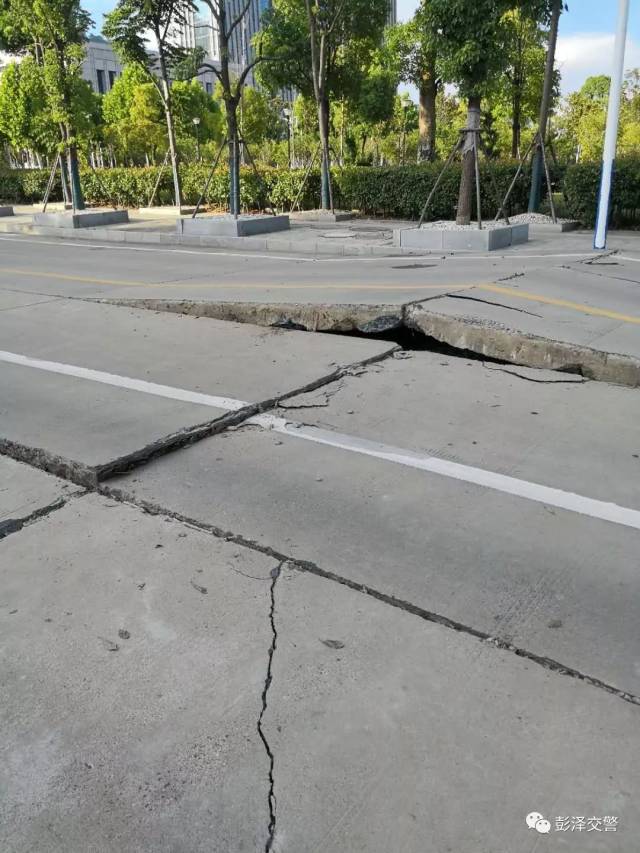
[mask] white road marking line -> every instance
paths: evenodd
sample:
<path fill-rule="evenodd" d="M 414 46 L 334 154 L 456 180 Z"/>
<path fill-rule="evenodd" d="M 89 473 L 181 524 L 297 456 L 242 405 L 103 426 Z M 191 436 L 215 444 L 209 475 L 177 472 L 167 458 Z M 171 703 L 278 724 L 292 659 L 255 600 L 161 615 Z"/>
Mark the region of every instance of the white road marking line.
<path fill-rule="evenodd" d="M 616 504 L 589 498 L 573 493 L 470 466 L 363 439 L 310 426 L 295 423 L 271 415 L 260 415 L 247 420 L 248 424 L 255 424 L 282 434 L 412 468 L 437 474 L 449 478 L 481 486 L 489 489 L 609 522 L 640 530 L 640 511 L 623 507 Z"/>
<path fill-rule="evenodd" d="M 51 241 L 27 238 L 0 236 L 0 240 L 22 243 L 33 243 L 40 245 L 53 246 L 63 248 L 68 246 L 82 248 L 95 248 L 116 251 L 124 251 L 162 253 L 200 255 L 209 256 L 213 255 L 230 257 L 253 258 L 270 260 L 303 262 L 307 263 L 314 262 L 315 258 L 300 256 L 279 256 L 271 254 L 262 254 L 238 251 L 236 252 L 220 250 L 213 247 L 208 251 L 192 249 L 149 247 L 135 246 L 107 243 L 73 242 L 61 239 L 56 241 Z"/>
<path fill-rule="evenodd" d="M 0 351 L 0 361 L 26 367 L 86 380 L 183 402 L 198 404 L 228 411 L 237 411 L 250 404 L 231 398 L 214 396 L 188 390 L 108 373 L 72 365 L 33 358 L 19 354 L 4 351 Z"/>
<path fill-rule="evenodd" d="M 505 475 L 392 446 L 293 422 L 273 415 L 259 415 L 245 421 L 250 425 L 255 425 L 292 437 L 324 445 L 439 475 L 601 520 L 640 530 L 640 511 Z M 38 359 L 0 350 L 0 361 L 109 385 L 161 397 L 232 411 L 237 411 L 247 406 L 246 402 L 230 398 L 214 396 L 72 365 Z"/>
<path fill-rule="evenodd" d="M 640 263 L 640 258 L 635 258 L 628 256 L 620 255 L 616 255 L 613 257 L 616 257 L 622 260 L 625 260 L 637 263 Z"/>

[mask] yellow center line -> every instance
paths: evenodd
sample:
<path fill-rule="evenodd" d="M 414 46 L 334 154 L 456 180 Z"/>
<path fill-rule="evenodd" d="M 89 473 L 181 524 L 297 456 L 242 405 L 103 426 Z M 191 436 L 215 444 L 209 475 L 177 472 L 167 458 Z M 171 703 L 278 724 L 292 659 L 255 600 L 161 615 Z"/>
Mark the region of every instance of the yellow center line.
<path fill-rule="evenodd" d="M 28 270 L 18 268 L 0 267 L 0 273 L 98 285 L 139 288 L 176 289 L 233 290 L 322 290 L 355 291 L 442 291 L 443 296 L 450 292 L 475 289 L 510 296 L 515 298 L 569 309 L 581 313 L 636 325 L 640 325 L 640 317 L 626 314 L 606 309 L 495 284 L 475 284 L 471 283 L 457 284 L 381 284 L 297 283 L 241 283 L 235 282 L 201 283 L 147 282 L 96 278 L 90 276 Z"/>
<path fill-rule="evenodd" d="M 431 284 L 409 285 L 385 284 L 338 284 L 316 283 L 299 284 L 273 283 L 268 284 L 225 282 L 214 283 L 170 282 L 147 282 L 96 278 L 88 276 L 0 267 L 0 273 L 75 282 L 89 284 L 127 287 L 195 289 L 223 289 L 260 290 L 280 289 L 291 290 L 305 289 L 354 290 L 392 290 L 405 291 L 442 290 L 444 295 L 447 291 L 468 289 L 470 284 Z"/>
<path fill-rule="evenodd" d="M 602 317 L 632 324 L 640 325 L 640 317 L 621 313 L 607 309 L 595 307 L 562 299 L 532 293 L 513 288 L 490 284 L 481 284 L 479 285 L 470 285 L 470 289 L 477 289 L 510 296 L 520 299 L 566 308 L 593 316 Z"/>

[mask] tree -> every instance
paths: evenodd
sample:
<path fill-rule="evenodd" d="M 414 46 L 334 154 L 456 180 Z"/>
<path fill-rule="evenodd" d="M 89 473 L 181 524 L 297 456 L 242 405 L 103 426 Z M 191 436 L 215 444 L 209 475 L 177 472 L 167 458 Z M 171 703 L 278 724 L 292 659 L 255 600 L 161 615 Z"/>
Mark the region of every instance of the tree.
<path fill-rule="evenodd" d="M 257 89 L 246 87 L 243 93 L 241 104 L 239 124 L 243 139 L 249 144 L 256 145 L 266 140 L 275 140 L 285 138 L 287 130 L 277 103 L 264 92 Z"/>
<path fill-rule="evenodd" d="M 398 80 L 396 73 L 385 64 L 381 55 L 372 66 L 365 71 L 356 90 L 351 98 L 343 99 L 340 109 L 344 113 L 345 101 L 348 108 L 349 118 L 359 132 L 361 143 L 361 158 L 364 158 L 366 141 L 373 136 L 376 142 L 376 154 L 380 153 L 380 140 L 391 130 L 396 106 L 396 95 Z M 341 135 L 344 131 L 344 114 L 341 117 Z"/>
<path fill-rule="evenodd" d="M 222 128 L 223 118 L 220 104 L 210 95 L 206 93 L 200 84 L 195 80 L 180 80 L 173 83 L 174 113 L 177 139 L 183 143 L 193 144 L 196 140 L 203 144 L 215 140 L 219 142 L 222 138 Z M 197 126 L 193 119 L 199 120 Z"/>
<path fill-rule="evenodd" d="M 18 63 L 10 63 L 0 77 L 0 131 L 15 153 L 27 149 L 39 155 L 47 156 L 58 150 L 60 142 L 60 131 L 48 109 L 47 96 L 41 69 L 30 55 Z"/>
<path fill-rule="evenodd" d="M 511 0 L 429 0 L 424 7 L 425 22 L 437 36 L 445 78 L 458 86 L 461 96 L 467 99 L 467 119 L 465 140 L 462 149 L 463 164 L 457 214 L 457 223 L 463 225 L 469 224 L 471 216 L 476 134 L 481 124 L 481 101 L 495 78 L 503 69 L 504 58 L 501 47 L 503 40 L 504 15 L 513 4 Z"/>
<path fill-rule="evenodd" d="M 333 207 L 330 167 L 330 104 L 332 99 L 353 96 L 357 90 L 374 49 L 379 46 L 388 14 L 388 0 L 285 0 L 274 0 L 272 8 L 266 15 L 263 37 L 263 51 L 270 61 L 261 68 L 261 80 L 273 90 L 287 86 L 293 86 L 304 95 L 314 97 L 316 106 L 321 155 L 321 170 L 322 208 L 327 210 Z"/>
<path fill-rule="evenodd" d="M 102 102 L 105 136 L 115 147 L 121 157 L 125 160 L 129 158 L 133 161 L 144 162 L 146 156 L 155 162 L 157 150 L 166 150 L 167 128 L 161 99 L 147 71 L 137 64 L 127 64 L 109 92 L 104 95 Z"/>
<path fill-rule="evenodd" d="M 80 6 L 80 0 L 2 0 L 0 7 L 0 48 L 24 55 L 30 55 L 41 69 L 48 109 L 53 120 L 59 128 L 61 149 L 66 152 L 71 180 L 72 198 L 75 209 L 84 209 L 84 204 L 79 175 L 77 145 L 78 141 L 74 110 L 74 94 L 78 89 L 82 61 L 84 57 L 84 42 L 92 22 L 90 15 Z"/>
<path fill-rule="evenodd" d="M 511 157 L 515 159 L 520 156 L 523 125 L 526 121 L 534 122 L 538 113 L 543 90 L 546 53 L 545 46 L 546 34 L 539 20 L 531 16 L 530 10 L 517 8 L 507 12 L 503 20 L 504 52 L 506 66 L 503 75 L 498 82 L 492 101 L 509 116 L 511 125 Z M 559 76 L 556 73 L 554 81 L 554 95 L 558 92 Z"/>
<path fill-rule="evenodd" d="M 565 101 L 557 121 L 558 144 L 562 154 L 568 159 L 579 159 L 589 161 L 596 161 L 602 158 L 610 84 L 609 76 L 600 75 L 588 78 L 579 91 L 570 94 Z M 621 104 L 618 149 L 622 155 L 635 153 L 639 150 L 638 141 L 640 137 L 640 72 L 636 70 L 627 73 L 622 95 Z"/>
<path fill-rule="evenodd" d="M 200 71 L 211 70 L 219 81 L 226 119 L 230 184 L 230 212 L 234 215 L 240 214 L 240 163 L 238 110 L 240 106 L 245 85 L 249 76 L 257 65 L 262 61 L 262 53 L 259 35 L 253 50 L 253 54 L 239 75 L 233 75 L 231 67 L 231 42 L 234 32 L 242 26 L 251 8 L 251 0 L 240 0 L 235 11 L 229 16 L 227 0 L 201 0 L 210 10 L 218 39 L 220 56 L 219 67 L 201 59 L 199 65 Z"/>
<path fill-rule="evenodd" d="M 419 105 L 419 136 L 418 159 L 422 161 L 430 161 L 436 159 L 437 113 L 436 108 L 437 96 L 442 84 L 437 68 L 437 39 L 426 18 L 426 0 L 423 0 L 413 19 L 405 24 L 400 24 L 390 30 L 388 37 L 390 46 L 399 64 L 399 74 L 402 81 L 413 85 L 418 89 Z"/>
<path fill-rule="evenodd" d="M 176 45 L 176 37 L 187 25 L 188 14 L 194 7 L 192 0 L 119 0 L 116 8 L 105 16 L 103 34 L 113 42 L 114 47 L 124 61 L 137 65 L 148 74 L 160 97 L 165 116 L 174 186 L 175 205 L 180 208 L 182 198 L 173 110 L 173 100 L 171 82 L 172 69 L 179 67 L 186 61 L 189 51 Z M 155 53 L 151 54 L 147 51 L 147 40 L 149 33 L 153 38 Z"/>

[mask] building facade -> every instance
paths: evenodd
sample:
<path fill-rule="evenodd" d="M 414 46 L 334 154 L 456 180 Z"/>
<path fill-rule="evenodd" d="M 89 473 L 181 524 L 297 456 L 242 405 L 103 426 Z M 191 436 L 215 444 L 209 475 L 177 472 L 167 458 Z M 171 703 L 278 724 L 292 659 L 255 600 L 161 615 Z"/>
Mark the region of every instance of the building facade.
<path fill-rule="evenodd" d="M 104 94 L 111 90 L 117 78 L 122 72 L 122 64 L 109 42 L 101 36 L 90 36 L 85 45 L 86 53 L 82 66 L 82 76 L 92 87 L 94 91 L 100 94 Z"/>
<path fill-rule="evenodd" d="M 206 4 L 198 3 L 196 9 L 190 12 L 186 28 L 178 37 L 180 44 L 188 48 L 202 48 L 209 63 L 216 65 L 219 61 L 220 55 L 219 34 L 214 17 Z M 232 33 L 230 41 L 230 61 L 233 72 L 239 75 L 252 59 L 252 39 L 259 30 L 263 13 L 269 8 L 271 0 L 251 0 L 248 10 Z M 231 22 L 238 17 L 247 0 L 227 0 L 227 21 Z M 210 71 L 198 76 L 207 92 L 212 92 L 216 81 L 215 75 Z M 249 74 L 247 81 L 248 85 L 254 85 L 253 75 Z"/>

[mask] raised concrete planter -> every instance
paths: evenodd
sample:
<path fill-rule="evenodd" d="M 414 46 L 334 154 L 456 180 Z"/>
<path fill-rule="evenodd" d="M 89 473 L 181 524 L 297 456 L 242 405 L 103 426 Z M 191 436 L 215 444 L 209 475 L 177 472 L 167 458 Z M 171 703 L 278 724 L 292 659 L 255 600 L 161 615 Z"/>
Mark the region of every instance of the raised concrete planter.
<path fill-rule="evenodd" d="M 56 228 L 67 229 L 90 228 L 125 223 L 129 221 L 128 210 L 82 210 L 84 211 L 67 212 L 36 213 L 33 217 L 33 225 Z"/>
<path fill-rule="evenodd" d="M 14 210 L 13 206 L 0 206 L 0 217 L 14 216 Z"/>
<path fill-rule="evenodd" d="M 529 223 L 530 233 L 533 235 L 540 234 L 540 235 L 564 233 L 576 230 L 581 226 L 580 222 L 576 221 L 562 221 L 555 224 L 551 222 L 547 223 Z"/>
<path fill-rule="evenodd" d="M 182 206 L 179 208 L 175 206 L 158 206 L 141 208 L 137 211 L 141 215 L 153 218 L 160 216 L 172 217 L 193 215 L 196 207 L 190 206 Z"/>
<path fill-rule="evenodd" d="M 251 215 L 241 216 L 237 219 L 228 215 L 218 215 L 216 216 L 205 216 L 198 218 L 182 218 L 177 220 L 177 233 L 181 235 L 235 237 L 250 237 L 256 235 L 286 230 L 290 228 L 289 215 Z"/>
<path fill-rule="evenodd" d="M 336 223 L 352 220 L 356 215 L 352 212 L 344 211 L 304 210 L 305 211 L 296 211 L 289 214 L 292 220 L 303 222 Z"/>
<path fill-rule="evenodd" d="M 529 238 L 529 224 L 493 228 L 460 230 L 437 229 L 432 227 L 422 228 L 401 229 L 394 231 L 394 244 L 402 248 L 437 251 L 476 250 L 474 251 L 494 251 L 527 242 Z"/>

